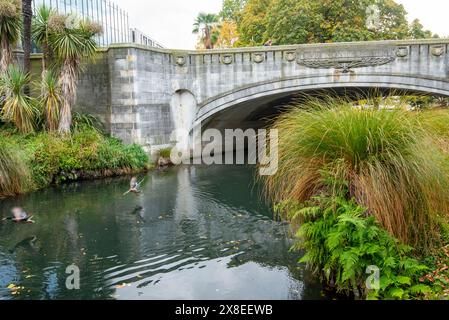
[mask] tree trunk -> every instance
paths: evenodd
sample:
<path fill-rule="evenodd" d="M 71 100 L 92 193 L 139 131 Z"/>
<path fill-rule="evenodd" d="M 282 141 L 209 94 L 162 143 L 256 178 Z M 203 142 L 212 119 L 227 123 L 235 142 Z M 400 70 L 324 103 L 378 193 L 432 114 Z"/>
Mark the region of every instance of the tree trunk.
<path fill-rule="evenodd" d="M 213 47 L 212 48 L 211 36 L 209 27 L 206 26 L 205 31 L 205 48 L 208 49 L 212 49 Z"/>
<path fill-rule="evenodd" d="M 47 67 L 48 59 L 48 46 L 46 43 L 42 43 L 42 49 L 43 53 L 42 60 L 42 78 L 44 78 L 47 71 L 48 65 Z"/>
<path fill-rule="evenodd" d="M 29 74 L 31 67 L 30 68 L 31 61 L 30 63 L 31 47 L 31 28 L 33 11 L 32 8 L 32 0 L 22 0 L 23 27 L 23 39 L 24 61 L 24 71 Z"/>
<path fill-rule="evenodd" d="M 0 69 L 1 73 L 5 72 L 8 68 L 12 61 L 12 53 L 10 43 L 9 43 L 7 38 L 2 36 L 0 45 L 1 49 Z"/>
<path fill-rule="evenodd" d="M 59 82 L 63 99 L 61 108 L 60 113 L 60 121 L 58 131 L 62 134 L 66 134 L 70 132 L 72 121 L 72 107 L 76 99 L 76 90 L 78 78 L 77 77 L 77 66 L 79 62 L 75 60 L 71 59 L 66 59 L 63 64 L 60 75 Z"/>

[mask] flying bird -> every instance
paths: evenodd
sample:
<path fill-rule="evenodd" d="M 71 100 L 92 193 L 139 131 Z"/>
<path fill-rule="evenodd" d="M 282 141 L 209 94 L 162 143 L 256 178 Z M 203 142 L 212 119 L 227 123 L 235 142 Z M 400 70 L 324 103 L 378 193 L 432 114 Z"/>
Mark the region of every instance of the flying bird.
<path fill-rule="evenodd" d="M 34 221 L 32 219 L 33 216 L 28 214 L 23 208 L 19 207 L 13 207 L 11 211 L 11 217 L 5 218 L 1 221 L 10 220 L 17 223 L 21 222 L 34 223 Z"/>
<path fill-rule="evenodd" d="M 145 179 L 145 178 L 143 179 L 139 182 L 137 182 L 137 178 L 133 176 L 130 182 L 130 189 L 122 195 L 128 195 L 126 194 L 131 193 L 139 194 L 142 192 L 139 189 L 139 188 L 141 184 Z"/>

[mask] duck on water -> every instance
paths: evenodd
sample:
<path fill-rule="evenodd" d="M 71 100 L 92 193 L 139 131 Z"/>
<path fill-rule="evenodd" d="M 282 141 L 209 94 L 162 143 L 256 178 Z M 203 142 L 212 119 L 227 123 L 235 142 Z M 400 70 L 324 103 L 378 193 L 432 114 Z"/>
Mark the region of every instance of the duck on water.
<path fill-rule="evenodd" d="M 12 221 L 16 223 L 34 223 L 33 219 L 32 221 L 33 216 L 27 213 L 23 208 L 19 207 L 14 207 L 11 211 L 11 216 L 9 217 L 4 218 L 2 221 L 6 221 L 8 220 Z"/>

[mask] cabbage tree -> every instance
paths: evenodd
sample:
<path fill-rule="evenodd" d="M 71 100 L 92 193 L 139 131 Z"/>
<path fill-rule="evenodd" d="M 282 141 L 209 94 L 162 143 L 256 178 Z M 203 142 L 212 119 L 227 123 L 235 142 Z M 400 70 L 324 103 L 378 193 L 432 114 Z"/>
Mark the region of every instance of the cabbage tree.
<path fill-rule="evenodd" d="M 0 57 L 0 72 L 2 73 L 6 71 L 8 67 L 12 62 L 13 58 L 13 54 L 12 49 L 20 39 L 22 26 L 22 18 L 21 20 L 22 11 L 21 0 L 0 0 Z"/>
<path fill-rule="evenodd" d="M 95 55 L 97 47 L 94 37 L 101 32 L 101 28 L 98 24 L 87 21 L 80 21 L 75 23 L 69 16 L 52 15 L 49 22 L 50 26 L 49 45 L 54 53 L 60 70 L 59 77 L 59 84 L 62 96 L 62 102 L 59 116 L 60 119 L 58 131 L 61 133 L 69 133 L 72 121 L 72 108 L 76 99 L 76 93 L 79 75 L 82 70 L 82 65 L 83 61 L 91 59 Z"/>

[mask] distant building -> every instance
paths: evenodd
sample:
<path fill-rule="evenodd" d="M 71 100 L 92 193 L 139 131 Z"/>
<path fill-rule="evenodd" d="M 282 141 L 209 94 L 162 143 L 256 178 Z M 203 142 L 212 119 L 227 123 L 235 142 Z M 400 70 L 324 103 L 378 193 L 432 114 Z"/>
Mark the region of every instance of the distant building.
<path fill-rule="evenodd" d="M 131 28 L 130 32 L 131 36 L 131 42 L 137 44 L 152 47 L 163 48 L 163 46 L 156 41 L 139 30 L 135 28 Z"/>
<path fill-rule="evenodd" d="M 52 8 L 62 14 L 68 14 L 73 13 L 83 19 L 88 19 L 96 22 L 102 25 L 103 29 L 103 33 L 95 38 L 99 46 L 107 46 L 116 43 L 130 43 L 130 42 L 160 47 L 162 47 L 149 37 L 144 35 L 140 31 L 136 38 L 137 41 L 132 40 L 132 35 L 139 30 L 134 29 L 130 29 L 128 13 L 109 0 L 33 0 L 34 12 L 42 5 Z M 142 35 L 142 41 L 140 41 L 140 35 Z"/>

